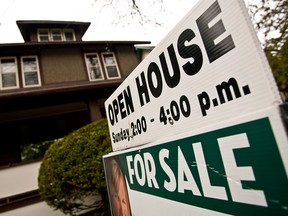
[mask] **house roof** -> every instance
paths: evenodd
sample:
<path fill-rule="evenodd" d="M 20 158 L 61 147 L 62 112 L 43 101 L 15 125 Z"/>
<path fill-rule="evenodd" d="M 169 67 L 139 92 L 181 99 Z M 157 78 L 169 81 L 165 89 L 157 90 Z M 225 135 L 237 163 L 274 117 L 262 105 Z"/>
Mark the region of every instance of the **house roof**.
<path fill-rule="evenodd" d="M 66 21 L 62 21 L 44 20 L 17 20 L 16 23 L 20 31 L 25 42 L 27 42 L 30 40 L 29 35 L 32 29 L 39 28 L 70 28 L 77 29 L 81 37 L 84 35 L 90 25 L 90 22 L 82 22 Z"/>
<path fill-rule="evenodd" d="M 103 47 L 103 49 L 108 46 L 121 45 L 131 45 L 144 44 L 148 44 L 151 42 L 147 41 L 71 41 L 67 42 L 43 42 L 15 43 L 0 43 L 0 56 L 15 55 L 15 53 L 26 53 L 28 52 L 35 53 L 45 48 L 58 48 L 56 49 L 67 48 L 91 47 L 95 46 L 99 47 Z"/>

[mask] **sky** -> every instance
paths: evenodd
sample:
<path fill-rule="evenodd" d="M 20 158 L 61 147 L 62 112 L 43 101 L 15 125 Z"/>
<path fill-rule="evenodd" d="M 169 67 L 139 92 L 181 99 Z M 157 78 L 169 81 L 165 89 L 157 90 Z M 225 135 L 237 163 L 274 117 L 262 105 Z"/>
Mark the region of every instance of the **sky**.
<path fill-rule="evenodd" d="M 24 42 L 16 24 L 16 20 L 56 20 L 90 22 L 91 24 L 83 38 L 84 41 L 111 40 L 122 40 L 126 41 L 131 40 L 151 41 L 151 45 L 157 45 L 165 36 L 188 12 L 198 0 L 163 0 L 163 4 L 159 4 L 147 5 L 148 0 L 146 0 L 144 6 L 140 5 L 145 1 L 138 0 L 140 6 L 144 14 L 162 24 L 156 26 L 154 22 L 149 22 L 142 25 L 139 24 L 139 19 L 124 18 L 118 19 L 128 12 L 125 4 L 132 1 L 116 0 L 113 2 L 118 2 L 117 5 L 104 6 L 101 0 L 0 0 L 0 43 L 13 43 Z M 150 2 L 159 2 L 159 0 L 150 0 Z"/>
<path fill-rule="evenodd" d="M 127 17 L 127 2 L 132 2 L 132 0 L 0 0 L 0 43 L 18 43 L 24 42 L 15 20 L 45 20 L 90 22 L 91 24 L 82 39 L 85 41 L 101 41 L 105 40 L 124 41 L 151 41 L 151 45 L 156 46 L 173 28 L 193 7 L 199 0 L 135 0 L 140 8 L 141 12 L 149 17 L 153 21 L 143 24 L 139 24 L 139 19 L 135 18 Z M 114 3 L 108 6 L 102 2 L 110 2 L 111 1 Z M 254 2 L 258 0 L 244 0 L 245 3 L 250 2 Z M 155 25 L 155 20 L 162 25 Z M 260 36 L 260 41 L 262 41 Z"/>

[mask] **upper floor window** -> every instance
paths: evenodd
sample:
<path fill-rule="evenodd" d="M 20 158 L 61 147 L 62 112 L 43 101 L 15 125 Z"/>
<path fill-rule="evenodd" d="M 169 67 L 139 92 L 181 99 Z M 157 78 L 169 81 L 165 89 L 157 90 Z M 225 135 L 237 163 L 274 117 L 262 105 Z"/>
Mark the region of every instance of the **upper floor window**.
<path fill-rule="evenodd" d="M 103 74 L 101 68 L 100 61 L 99 57 L 97 53 L 88 53 L 90 54 L 85 54 L 85 58 L 86 64 L 87 69 L 90 81 L 97 80 L 103 80 Z"/>
<path fill-rule="evenodd" d="M 64 40 L 67 41 L 75 41 L 75 38 L 73 29 L 65 29 L 63 30 L 64 36 Z"/>
<path fill-rule="evenodd" d="M 113 52 L 109 52 L 105 53 L 102 53 L 102 55 L 105 67 L 106 74 L 108 79 L 119 78 L 120 78 L 120 75 L 117 63 L 115 56 Z"/>
<path fill-rule="evenodd" d="M 38 40 L 42 42 L 48 42 L 49 40 L 49 30 L 47 29 L 38 29 Z"/>
<path fill-rule="evenodd" d="M 62 41 L 62 33 L 61 29 L 53 29 L 49 32 L 51 32 L 51 37 L 52 41 Z"/>
<path fill-rule="evenodd" d="M 37 56 L 28 56 L 24 57 L 21 57 L 21 61 L 23 78 L 23 86 L 26 87 L 40 86 L 41 85 L 39 69 Z"/>
<path fill-rule="evenodd" d="M 0 84 L 1 89 L 7 89 L 18 88 L 19 84 L 18 79 L 18 75 L 17 62 L 16 57 L 6 57 L 0 59 L 0 69 L 1 77 L 0 75 L 1 86 Z"/>
<path fill-rule="evenodd" d="M 57 41 L 75 41 L 75 37 L 74 30 L 72 29 L 39 29 L 37 30 L 38 34 L 38 41 L 42 42 Z"/>

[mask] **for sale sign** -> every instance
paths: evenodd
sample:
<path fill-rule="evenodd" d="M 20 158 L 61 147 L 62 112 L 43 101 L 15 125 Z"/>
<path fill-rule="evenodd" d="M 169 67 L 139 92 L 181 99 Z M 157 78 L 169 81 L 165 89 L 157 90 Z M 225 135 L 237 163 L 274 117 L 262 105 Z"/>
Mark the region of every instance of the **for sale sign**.
<path fill-rule="evenodd" d="M 119 150 L 145 144 L 162 138 L 193 130 L 227 120 L 240 117 L 279 104 L 280 98 L 274 80 L 247 13 L 243 0 L 205 0 L 198 3 L 184 18 L 144 60 L 109 98 L 105 103 L 113 150 Z"/>
<path fill-rule="evenodd" d="M 288 215 L 287 155 L 287 138 L 277 109 L 271 109 L 259 113 L 247 116 L 240 120 L 228 122 L 196 131 L 155 143 L 124 151 L 119 151 L 104 157 L 105 166 L 110 167 L 111 161 L 117 161 L 119 169 L 123 173 L 121 181 L 110 181 L 116 172 L 111 169 L 107 169 L 108 182 L 110 198 L 114 215 L 122 215 L 118 212 L 126 211 L 128 215 L 165 215 L 169 216 L 180 215 L 219 215 L 223 214 L 240 215 Z M 125 203 L 117 202 L 118 194 L 122 194 L 121 199 Z"/>
<path fill-rule="evenodd" d="M 288 215 L 288 186 L 287 182 L 288 164 L 288 141 L 278 107 L 281 102 L 273 77 L 262 50 L 259 45 L 242 0 L 204 0 L 199 2 L 175 28 L 131 74 L 105 103 L 114 153 L 104 156 L 104 162 L 112 215 L 165 215 L 169 216 L 183 215 Z"/>

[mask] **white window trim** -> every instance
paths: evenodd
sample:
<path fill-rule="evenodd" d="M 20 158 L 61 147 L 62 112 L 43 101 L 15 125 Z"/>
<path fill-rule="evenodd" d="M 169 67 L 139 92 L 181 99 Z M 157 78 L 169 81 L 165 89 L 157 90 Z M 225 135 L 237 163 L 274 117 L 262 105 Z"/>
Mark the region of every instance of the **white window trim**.
<path fill-rule="evenodd" d="M 53 29 L 49 29 L 49 33 L 50 37 L 49 36 L 50 40 L 48 41 L 59 42 L 63 41 L 64 36 L 63 38 L 63 30 L 59 28 L 51 28 Z M 59 31 L 60 32 L 61 40 L 55 40 L 53 39 L 53 35 L 52 31 Z"/>
<path fill-rule="evenodd" d="M 42 85 L 41 82 L 40 74 L 39 65 L 38 57 L 36 56 L 21 56 L 21 67 L 22 75 L 23 87 L 26 88 L 33 87 L 37 87 Z M 38 80 L 38 84 L 32 85 L 26 85 L 25 82 L 25 74 L 23 60 L 24 59 L 26 58 L 35 58 L 36 60 L 37 74 Z"/>
<path fill-rule="evenodd" d="M 50 32 L 48 28 L 40 28 L 38 29 L 37 30 L 37 37 L 39 42 L 49 42 L 51 40 L 50 36 Z M 41 41 L 40 38 L 40 33 L 38 33 L 42 30 L 43 32 L 44 30 L 48 32 L 48 41 Z"/>
<path fill-rule="evenodd" d="M 53 40 L 53 36 L 52 32 L 53 30 L 57 30 L 60 31 L 61 37 L 61 41 L 69 41 L 71 40 L 66 40 L 65 33 L 66 32 L 71 32 L 73 36 L 73 40 L 71 41 L 76 41 L 76 37 L 75 34 L 74 29 L 68 29 L 54 28 L 48 29 L 50 28 L 38 28 L 37 31 L 37 36 L 38 42 L 60 42 L 60 40 L 56 40 L 56 41 Z M 39 33 L 42 29 L 42 31 L 44 30 L 48 32 L 48 41 L 41 41 L 40 38 L 40 33 Z"/>
<path fill-rule="evenodd" d="M 117 61 L 116 57 L 114 53 L 115 52 L 102 52 L 101 54 L 104 66 L 104 71 L 105 69 L 106 76 L 108 80 L 114 79 L 118 79 L 122 77 L 121 76 Z M 113 66 L 115 65 L 116 67 L 118 76 L 116 77 L 109 77 L 108 70 L 107 72 L 107 68 L 106 66 Z M 107 54 L 112 54 L 115 61 L 115 64 L 107 65 L 106 65 L 104 55 Z"/>
<path fill-rule="evenodd" d="M 100 57 L 98 53 L 86 53 L 84 54 L 86 69 L 89 79 L 89 81 L 97 81 L 104 80 L 104 76 L 102 68 L 101 63 Z M 89 71 L 89 66 L 87 60 L 87 56 L 89 56 L 90 55 L 96 55 L 98 59 L 99 66 L 101 74 L 101 76 L 102 78 L 95 79 L 91 79 L 91 77 Z"/>
<path fill-rule="evenodd" d="M 66 38 L 65 33 L 67 32 L 71 32 L 73 36 L 73 40 L 71 41 L 76 41 L 75 32 L 74 34 L 74 29 L 63 29 L 63 41 L 67 41 Z M 69 39 L 68 41 L 70 41 Z"/>
<path fill-rule="evenodd" d="M 18 71 L 18 67 L 17 58 L 15 57 L 1 57 L 0 60 L 0 66 L 1 64 L 1 60 L 6 59 L 13 59 L 15 60 L 16 68 L 16 86 L 10 87 L 3 87 L 2 82 L 2 71 L 0 71 L 0 89 L 3 90 L 15 89 L 19 88 L 19 80 Z"/>

